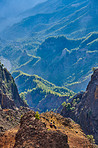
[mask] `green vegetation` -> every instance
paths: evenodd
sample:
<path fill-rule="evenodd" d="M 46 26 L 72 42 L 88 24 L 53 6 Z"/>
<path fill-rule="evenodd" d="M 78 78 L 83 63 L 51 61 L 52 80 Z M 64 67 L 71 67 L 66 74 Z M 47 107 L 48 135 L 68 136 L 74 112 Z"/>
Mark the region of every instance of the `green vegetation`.
<path fill-rule="evenodd" d="M 69 100 L 66 99 L 66 102 L 63 102 L 62 105 L 63 107 L 65 107 L 67 111 L 74 111 L 75 110 L 76 106 L 80 102 L 80 98 L 78 98 L 76 97 L 75 99 L 72 99 L 74 96 L 71 96 L 70 99 L 72 99 L 71 103 L 69 103 Z M 89 114 L 89 113 L 88 113 Z M 89 116 L 89 115 L 88 116 Z"/>
<path fill-rule="evenodd" d="M 73 40 L 75 39 L 69 39 L 64 36 L 52 37 L 47 38 L 39 47 L 36 51 L 36 55 L 40 57 L 41 57 L 34 65 L 29 63 L 23 67 L 21 67 L 25 73 L 27 68 L 30 73 L 34 73 L 52 82 L 56 85 L 59 86 L 63 86 L 67 87 L 72 90 L 77 92 L 81 90 L 80 89 L 81 87 L 84 91 L 85 90 L 84 86 L 86 86 L 85 83 L 89 80 L 89 76 L 90 76 L 92 72 L 91 69 L 92 65 L 97 66 L 97 51 L 96 53 L 98 45 L 94 43 L 92 43 L 93 46 L 94 45 L 92 49 L 89 48 L 91 44 L 90 44 L 88 43 L 96 39 L 97 37 L 97 33 L 92 33 L 92 35 L 89 35 L 85 38 L 79 39 Z M 82 43 L 83 45 L 85 47 L 82 47 Z M 39 64 L 40 66 L 42 68 L 39 68 Z M 67 67 L 67 71 L 66 69 Z"/>
<path fill-rule="evenodd" d="M 2 33 L 4 38 L 12 39 L 12 41 L 2 41 L 0 38 L 0 51 L 1 55 L 9 60 L 12 64 L 11 71 L 15 70 L 13 73 L 13 77 L 15 78 L 21 98 L 33 108 L 40 111 L 52 110 L 56 111 L 57 108 L 61 105 L 67 109 L 67 110 L 74 111 L 76 106 L 80 102 L 80 98 L 75 98 L 70 104 L 70 100 L 75 93 L 73 91 L 79 92 L 81 88 L 84 90 L 87 85 L 89 78 L 92 73 L 91 69 L 93 66 L 93 71 L 98 65 L 98 32 L 90 32 L 97 29 L 97 20 L 98 16 L 96 15 L 95 4 L 98 4 L 97 0 L 95 0 L 94 4 L 87 2 L 89 1 L 80 1 L 78 6 L 76 3 L 76 6 L 72 4 L 72 1 L 61 1 L 54 1 L 54 5 L 50 11 L 50 6 L 52 6 L 52 1 L 46 1 L 45 6 L 42 4 L 43 9 L 39 9 L 39 15 L 36 7 L 31 11 L 32 16 L 26 18 L 10 27 L 7 28 L 5 32 Z M 4 70 L 1 76 L 4 72 L 4 76 L 0 81 L 4 85 L 4 89 L 7 91 L 7 95 L 12 96 L 13 93 L 13 99 L 17 99 L 16 90 L 10 88 L 16 87 L 15 83 L 13 79 L 11 79 L 10 75 L 6 75 L 7 71 L 0 62 L 1 67 Z M 95 16 L 90 19 L 88 24 L 86 18 L 88 18 L 88 16 Z M 88 117 L 91 116 L 92 112 L 88 111 Z M 58 36 L 62 34 L 66 36 Z M 23 72 L 17 70 L 22 70 Z M 92 7 L 89 5 L 90 3 Z M 52 35 L 52 37 L 48 37 Z M 44 79 L 40 78 L 43 77 Z"/>
<path fill-rule="evenodd" d="M 63 102 L 62 104 L 63 108 L 66 104 L 66 102 Z"/>
<path fill-rule="evenodd" d="M 71 111 L 73 111 L 75 110 L 75 107 L 73 107 L 69 109 L 71 109 Z"/>
<path fill-rule="evenodd" d="M 95 144 L 95 140 L 93 136 L 94 135 L 87 135 L 87 137 L 90 142 L 90 143 Z"/>
<path fill-rule="evenodd" d="M 75 106 L 81 101 L 79 100 L 81 99 L 77 98 L 73 100 L 72 105 Z"/>
<path fill-rule="evenodd" d="M 38 48 L 33 50 L 32 48 L 32 52 L 33 55 L 30 54 L 31 50 L 25 49 L 28 45 L 29 44 L 31 48 L 33 43 L 32 39 L 18 41 L 17 44 L 13 43 L 8 45 L 4 48 L 1 49 L 1 52 L 4 57 L 9 59 L 14 67 L 12 67 L 12 70 L 21 70 L 25 73 L 38 75 L 51 82 L 58 86 L 64 86 L 74 91 L 78 92 L 81 90 L 79 89 L 85 90 L 85 87 L 90 76 L 92 72 L 91 69 L 93 67 L 97 67 L 97 42 L 98 34 L 97 32 L 93 32 L 86 37 L 78 39 L 70 39 L 64 36 L 50 37 L 49 37 L 42 43 L 43 40 L 39 41 L 37 38 L 39 46 Z M 34 40 L 35 43 L 37 41 L 35 40 Z M 15 77 L 17 76 L 12 75 Z M 18 46 L 19 48 L 16 47 Z"/>
<path fill-rule="evenodd" d="M 71 105 L 72 104 L 68 103 L 66 105 L 66 109 L 68 112 L 71 108 Z"/>
<path fill-rule="evenodd" d="M 86 46 L 84 45 L 90 45 L 91 46 L 94 42 L 95 44 L 96 38 L 98 41 L 98 32 L 94 32 L 92 33 L 86 38 L 81 42 L 81 46 L 84 47 Z M 90 49 L 91 49 L 91 48 L 90 47 Z"/>
<path fill-rule="evenodd" d="M 95 71 L 95 67 L 93 67 L 92 69 L 93 73 Z"/>
<path fill-rule="evenodd" d="M 31 11 L 32 16 L 26 18 L 10 27 L 3 33 L 3 37 L 13 40 L 11 42 L 7 42 L 0 39 L 0 49 L 1 55 L 8 59 L 12 63 L 11 71 L 16 70 L 21 70 L 26 73 L 31 74 L 35 74 L 40 76 L 54 84 L 58 86 L 65 86 L 74 91 L 79 92 L 81 88 L 85 90 L 85 87 L 89 78 L 86 77 L 91 74 L 91 68 L 97 66 L 97 60 L 98 38 L 98 32 L 92 32 L 97 30 L 97 16 L 95 12 L 95 7 L 91 12 L 91 7 L 88 7 L 89 3 L 87 2 L 80 3 L 78 7 L 72 7 L 72 4 L 69 0 L 63 3 L 58 1 L 54 5 L 50 14 L 50 7 L 52 2 L 47 1 L 45 7 L 42 3 L 44 9 L 34 10 L 34 16 Z M 88 12 L 95 13 L 93 18 L 89 20 L 90 22 L 86 24 L 86 22 L 80 25 L 80 22 L 83 22 L 84 17 L 89 16 Z M 85 30 L 84 24 L 87 25 Z M 60 36 L 63 34 L 64 36 Z"/>
<path fill-rule="evenodd" d="M 22 115 L 21 115 L 20 119 L 24 116 Z"/>
<path fill-rule="evenodd" d="M 39 120 L 40 118 L 39 112 L 37 111 L 35 115 L 35 118 Z"/>
<path fill-rule="evenodd" d="M 75 94 L 74 92 L 64 87 L 59 87 L 51 83 L 36 75 L 29 75 L 20 71 L 16 71 L 15 73 L 14 71 L 12 75 L 15 77 L 15 80 L 18 87 L 19 93 L 20 91 L 20 96 L 24 101 L 26 100 L 28 104 L 32 107 L 36 108 L 38 105 L 39 110 L 45 112 L 48 108 L 48 110 L 52 110 L 51 109 L 56 111 L 56 110 L 64 101 L 65 99 L 65 102 L 67 97 L 67 100 Z M 46 103 L 45 104 L 44 106 L 44 102 L 50 103 L 52 103 L 52 105 L 48 105 L 48 107 Z M 43 104 L 43 107 L 40 106 Z M 54 98 L 54 102 L 53 100 Z"/>
<path fill-rule="evenodd" d="M 16 83 L 18 83 L 19 87 L 19 91 L 22 92 L 30 92 L 34 90 L 40 91 L 43 94 L 54 94 L 56 96 L 60 96 L 58 97 L 65 96 L 73 96 L 74 94 L 74 92 L 64 87 L 60 87 L 56 86 L 55 85 L 51 83 L 36 75 L 29 75 L 25 73 L 18 71 L 14 72 L 11 74 L 14 76 L 16 76 L 15 79 Z M 23 93 L 21 93 L 21 96 L 24 100 L 25 98 L 25 97 Z M 21 83 L 21 87 L 20 85 Z M 25 88 L 24 86 L 25 84 Z"/>
<path fill-rule="evenodd" d="M 66 110 L 69 111 L 74 111 L 75 109 L 75 107 L 71 107 L 73 106 L 69 103 L 68 103 L 64 106 L 66 106 Z"/>
<path fill-rule="evenodd" d="M 23 101 L 28 105 L 27 102 L 26 98 L 24 93 L 21 93 L 20 96 Z"/>

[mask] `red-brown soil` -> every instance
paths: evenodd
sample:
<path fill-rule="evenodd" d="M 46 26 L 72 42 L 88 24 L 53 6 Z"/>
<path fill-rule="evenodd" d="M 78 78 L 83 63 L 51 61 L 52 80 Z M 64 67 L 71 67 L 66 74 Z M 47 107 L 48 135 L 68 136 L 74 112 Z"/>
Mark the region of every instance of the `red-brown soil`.
<path fill-rule="evenodd" d="M 23 116 L 21 120 L 21 125 L 19 129 L 19 126 L 18 126 L 9 130 L 0 133 L 0 148 L 24 148 L 39 148 L 59 148 L 61 143 L 66 145 L 65 146 L 65 148 L 66 148 L 67 145 L 66 144 L 66 135 L 68 136 L 68 144 L 70 148 L 91 148 L 95 147 L 91 145 L 86 136 L 83 132 L 79 125 L 74 122 L 74 121 L 70 119 L 64 118 L 61 115 L 51 112 L 44 113 L 40 115 L 40 119 L 38 121 L 37 119 L 32 123 L 33 120 L 30 118 L 34 118 L 34 112 L 32 112 L 32 117 L 28 118 L 28 113 L 24 116 Z M 57 142 L 58 146 L 58 147 L 53 146 L 54 142 L 53 141 Z M 52 121 L 52 125 L 56 125 L 54 126 L 51 129 L 50 125 Z M 44 143 L 48 142 L 48 144 L 43 146 L 43 143 L 46 144 Z M 39 146 L 40 143 L 42 146 Z M 50 143 L 52 143 L 52 147 Z M 60 136 L 61 138 L 58 137 Z M 15 147 L 14 145 L 15 143 Z M 65 140 L 65 143 L 64 142 Z"/>

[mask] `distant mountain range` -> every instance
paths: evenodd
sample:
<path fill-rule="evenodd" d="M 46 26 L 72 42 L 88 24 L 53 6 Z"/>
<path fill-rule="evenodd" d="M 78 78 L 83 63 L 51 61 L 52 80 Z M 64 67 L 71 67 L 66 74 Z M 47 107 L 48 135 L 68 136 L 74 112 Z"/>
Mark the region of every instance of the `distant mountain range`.
<path fill-rule="evenodd" d="M 33 37 L 44 38 L 45 38 L 52 35 L 59 35 L 63 34 L 67 36 L 76 38 L 85 36 L 87 34 L 92 31 L 98 31 L 97 19 L 98 17 L 98 7 L 97 9 L 98 2 L 95 0 L 89 0 L 91 1 L 85 0 L 81 1 L 81 0 L 76 1 L 76 0 L 65 1 L 63 0 L 58 0 L 50 1 L 50 0 L 38 5 L 26 12 L 21 15 L 27 17 L 23 19 L 23 20 L 16 24 L 8 28 L 3 32 L 3 36 L 7 38 L 8 39 L 15 39 L 33 36 Z"/>
<path fill-rule="evenodd" d="M 36 74 L 53 83 L 59 86 L 65 86 L 74 91 L 77 92 L 81 90 L 85 90 L 87 84 L 90 78 L 92 71 L 91 69 L 98 66 L 98 52 L 97 48 L 98 42 L 98 33 L 92 33 L 87 36 L 87 38 L 77 39 L 78 40 L 69 39 L 63 36 L 57 37 L 51 37 L 45 40 L 39 47 L 36 52 L 36 57 L 30 58 L 32 59 L 25 63 L 20 65 L 20 67 L 17 67 L 17 70 L 21 70 L 26 73 L 31 74 Z M 26 56 L 24 56 L 25 61 L 26 60 Z"/>
<path fill-rule="evenodd" d="M 85 90 L 87 84 L 90 78 L 92 71 L 91 69 L 98 66 L 98 24 L 97 20 L 98 16 L 98 11 L 97 7 L 98 1 L 94 0 L 72 0 L 68 1 L 62 0 L 49 0 L 37 5 L 33 8 L 26 11 L 22 13 L 19 17 L 24 17 L 24 19 L 18 23 L 12 26 L 7 28 L 1 33 L 0 48 L 0 53 L 2 57 L 1 59 L 6 59 L 10 61 L 11 67 L 11 71 L 16 70 L 20 70 L 24 72 L 32 75 L 34 74 L 39 76 L 45 79 L 58 86 L 64 86 L 76 92 L 81 90 Z"/>
<path fill-rule="evenodd" d="M 20 0 L 22 1 L 18 0 L 17 1 L 13 0 L 9 0 L 11 1 L 7 0 L 0 0 L 0 32 L 7 27 L 10 26 L 24 18 L 22 14 L 21 18 L 19 15 L 25 11 L 31 8 L 32 8 L 39 3 L 41 3 L 45 1 L 46 0 L 27 0 L 29 1 L 25 0 Z"/>

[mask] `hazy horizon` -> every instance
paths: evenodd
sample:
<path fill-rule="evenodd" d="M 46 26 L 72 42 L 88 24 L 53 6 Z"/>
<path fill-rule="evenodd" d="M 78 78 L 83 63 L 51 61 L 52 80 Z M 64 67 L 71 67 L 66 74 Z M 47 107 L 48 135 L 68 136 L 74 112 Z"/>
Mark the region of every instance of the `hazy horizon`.
<path fill-rule="evenodd" d="M 17 1 L 13 0 L 1 0 L 0 3 L 0 31 L 2 31 L 5 27 L 10 25 L 14 22 L 15 22 L 16 17 L 23 12 L 27 10 L 32 8 L 39 3 L 41 3 L 47 0 L 27 0 L 29 1 L 25 0 L 20 0 L 22 1 L 18 0 Z"/>

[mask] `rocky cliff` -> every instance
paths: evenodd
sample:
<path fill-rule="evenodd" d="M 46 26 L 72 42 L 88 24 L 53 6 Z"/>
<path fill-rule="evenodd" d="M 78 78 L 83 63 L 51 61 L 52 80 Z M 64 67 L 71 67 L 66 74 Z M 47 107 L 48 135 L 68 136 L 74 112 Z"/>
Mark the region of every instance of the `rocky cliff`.
<path fill-rule="evenodd" d="M 24 148 L 22 147 L 29 148 L 27 147 L 34 148 L 72 148 L 74 147 L 81 148 L 85 147 L 92 148 L 92 146 L 89 142 L 86 136 L 81 129 L 79 125 L 75 123 L 70 119 L 65 118 L 63 117 L 59 114 L 53 112 L 49 112 L 43 113 L 37 118 L 38 116 L 35 115 L 38 114 L 32 111 L 28 111 L 30 112 L 24 114 L 20 121 L 20 127 L 16 135 L 14 148 Z"/>
<path fill-rule="evenodd" d="M 69 148 L 68 143 L 67 145 L 68 139 L 67 135 L 62 133 L 63 132 L 57 131 L 50 131 L 46 128 L 46 124 L 43 123 L 39 120 L 35 118 L 35 113 L 32 111 L 29 112 L 23 116 L 20 122 L 21 124 L 20 123 L 20 128 L 17 134 L 16 135 L 16 142 L 14 148 L 21 148 L 25 147 L 25 148 L 29 147 L 34 148 L 47 148 L 45 147 L 50 148 Z"/>
<path fill-rule="evenodd" d="M 81 125 L 86 134 L 94 135 L 94 137 L 96 141 L 97 145 L 98 143 L 98 69 L 95 69 L 93 75 L 91 77 L 91 81 L 89 83 L 85 92 L 79 96 L 79 94 L 74 97 L 69 105 L 65 105 L 65 106 L 61 112 L 61 114 L 65 117 L 70 117 Z M 78 103 L 77 101 L 78 99 Z"/>
<path fill-rule="evenodd" d="M 2 109 L 6 109 L 4 108 L 8 109 L 6 108 L 15 109 L 17 107 L 23 106 L 27 106 L 24 102 L 20 97 L 18 93 L 17 87 L 12 76 L 11 75 L 7 70 L 5 67 L 4 69 L 2 64 L 0 64 L 0 105 Z"/>
<path fill-rule="evenodd" d="M 93 148 L 93 147 L 92 143 L 91 145 L 86 135 L 83 132 L 79 125 L 74 122 L 69 118 L 65 118 L 59 114 L 52 112 L 48 112 L 40 114 L 33 112 L 35 111 L 30 111 L 30 109 L 25 107 L 19 107 L 21 108 L 16 110 L 8 109 L 1 109 L 0 112 L 0 148 L 14 148 L 12 147 L 19 148 L 24 148 L 22 147 L 29 148 L 54 148 L 64 148 L 68 147 L 73 148 L 73 147 L 82 148 Z"/>

